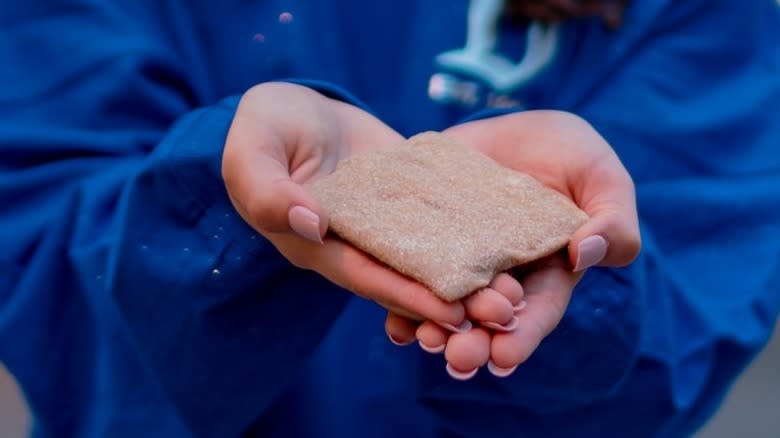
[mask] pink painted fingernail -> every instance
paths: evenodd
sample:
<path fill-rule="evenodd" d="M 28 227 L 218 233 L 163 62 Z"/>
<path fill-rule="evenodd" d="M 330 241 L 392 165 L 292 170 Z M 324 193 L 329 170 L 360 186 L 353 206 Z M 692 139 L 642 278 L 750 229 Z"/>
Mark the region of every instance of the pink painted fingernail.
<path fill-rule="evenodd" d="M 519 324 L 519 319 L 514 315 L 511 320 L 507 323 L 503 325 L 490 321 L 481 322 L 481 325 L 494 330 L 504 332 L 510 332 L 516 329 Z"/>
<path fill-rule="evenodd" d="M 478 371 L 478 368 L 476 368 L 471 371 L 467 372 L 463 372 L 456 370 L 448 363 L 446 365 L 446 369 L 449 375 L 454 379 L 463 381 L 468 380 L 475 376 Z"/>
<path fill-rule="evenodd" d="M 603 260 L 607 252 L 608 243 L 604 238 L 598 235 L 594 235 L 586 238 L 581 241 L 578 246 L 578 252 L 576 265 L 573 271 L 578 272 L 587 269 L 597 264 Z"/>
<path fill-rule="evenodd" d="M 525 300 L 523 300 L 513 307 L 513 312 L 516 313 L 520 312 L 521 311 L 527 306 L 527 301 Z"/>
<path fill-rule="evenodd" d="M 488 362 L 487 367 L 491 374 L 497 377 L 504 378 L 509 376 L 517 369 L 518 365 L 510 368 L 504 368 L 497 366 L 492 360 Z"/>
<path fill-rule="evenodd" d="M 299 235 L 313 242 L 322 244 L 323 242 L 320 230 L 320 219 L 314 212 L 307 208 L 302 206 L 293 206 L 288 213 L 288 219 L 290 227 Z"/>
<path fill-rule="evenodd" d="M 431 354 L 438 354 L 444 351 L 446 346 L 445 344 L 440 345 L 436 347 L 430 347 L 426 345 L 421 342 L 418 342 L 420 348 L 427 352 Z"/>
<path fill-rule="evenodd" d="M 438 324 L 442 327 L 446 329 L 455 333 L 464 333 L 470 331 L 473 327 L 472 323 L 468 320 L 464 320 L 462 323 L 457 326 L 447 323 L 439 322 Z"/>
<path fill-rule="evenodd" d="M 399 346 L 407 346 L 413 343 L 414 341 L 415 340 L 405 342 L 397 339 L 392 335 L 388 333 L 387 334 L 387 335 L 389 339 L 394 345 Z"/>

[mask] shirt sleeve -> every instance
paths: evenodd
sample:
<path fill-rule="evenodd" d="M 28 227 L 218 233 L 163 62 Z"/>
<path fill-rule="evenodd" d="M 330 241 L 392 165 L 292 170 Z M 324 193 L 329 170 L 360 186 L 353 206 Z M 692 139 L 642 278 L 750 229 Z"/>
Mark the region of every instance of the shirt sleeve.
<path fill-rule="evenodd" d="M 685 436 L 712 413 L 732 381 L 769 339 L 780 308 L 777 283 L 780 278 L 780 122 L 780 21 L 776 3 L 770 1 L 741 4 L 726 2 L 668 2 L 646 29 L 631 27 L 631 14 L 626 21 L 626 31 L 642 34 L 620 47 L 603 47 L 574 63 L 571 76 L 590 82 L 579 100 L 567 108 L 588 120 L 611 143 L 635 180 L 644 249 L 634 264 L 624 269 L 591 268 L 576 289 L 563 321 L 513 377 L 498 382 L 481 372 L 473 382 L 449 386 L 432 374 L 423 379 L 427 402 L 452 430 L 492 435 L 478 419 L 488 418 L 496 433 L 509 429 L 543 433 L 545 423 L 539 418 L 581 419 L 570 431 L 585 436 L 597 432 L 609 415 L 633 406 L 624 419 L 607 419 L 617 427 L 650 431 L 674 423 L 670 436 Z M 476 411 L 452 409 L 460 403 L 477 406 Z M 581 47 L 593 47 L 586 39 Z"/>
<path fill-rule="evenodd" d="M 229 99 L 214 107 L 197 110 L 184 116 L 122 188 L 116 218 L 118 227 L 114 246 L 107 248 L 108 270 L 107 285 L 140 353 L 193 430 L 208 436 L 239 432 L 257 417 L 295 377 L 343 309 L 350 295 L 311 272 L 302 271 L 288 263 L 271 244 L 242 221 L 227 198 L 219 173 L 221 151 L 237 99 Z"/>
<path fill-rule="evenodd" d="M 33 362 L 43 344 L 53 346 L 54 334 L 88 319 L 97 325 L 95 339 L 85 330 L 81 341 L 70 339 L 64 348 L 73 348 L 73 356 L 95 357 L 108 336 L 119 336 L 112 327 L 122 324 L 137 356 L 190 429 L 206 436 L 237 436 L 252 423 L 295 376 L 341 312 L 350 295 L 316 275 L 292 267 L 273 247 L 243 222 L 230 205 L 220 174 L 222 149 L 239 97 L 209 101 L 208 85 L 194 83 L 180 49 L 156 32 L 154 15 L 138 23 L 115 3 L 86 2 L 81 9 L 67 2 L 52 2 L 44 7 L 34 3 L 0 6 L 5 35 L 0 40 L 0 237 L 3 246 L 0 303 L 0 328 L 3 356 L 19 368 L 45 365 Z M 354 102 L 345 92 L 324 82 L 295 80 L 332 97 Z M 99 370 L 93 370 L 87 378 L 100 379 Z M 23 341 L 12 328 L 30 335 Z M 56 303 L 46 297 L 55 288 Z M 59 363 L 64 374 L 72 364 Z"/>

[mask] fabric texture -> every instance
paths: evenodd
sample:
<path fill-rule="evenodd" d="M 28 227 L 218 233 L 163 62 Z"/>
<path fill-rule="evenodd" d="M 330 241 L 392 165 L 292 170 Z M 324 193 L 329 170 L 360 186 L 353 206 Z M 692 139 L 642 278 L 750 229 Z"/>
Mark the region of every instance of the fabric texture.
<path fill-rule="evenodd" d="M 416 135 L 400 145 L 386 146 L 379 150 L 350 157 L 340 162 L 337 171 L 313 183 L 312 190 L 329 216 L 329 227 L 340 236 L 389 266 L 429 287 L 432 292 L 446 301 L 455 301 L 487 286 L 496 274 L 537 260 L 554 253 L 567 245 L 574 231 L 587 221 L 588 216 L 569 199 L 528 175 L 505 168 L 466 145 L 434 131 Z"/>

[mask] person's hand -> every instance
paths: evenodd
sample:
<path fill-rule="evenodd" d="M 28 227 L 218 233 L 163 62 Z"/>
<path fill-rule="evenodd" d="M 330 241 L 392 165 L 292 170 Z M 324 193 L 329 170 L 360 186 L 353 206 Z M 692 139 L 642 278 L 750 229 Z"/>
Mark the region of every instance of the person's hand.
<path fill-rule="evenodd" d="M 304 187 L 304 183 L 333 172 L 339 160 L 368 148 L 403 142 L 403 137 L 369 114 L 353 106 L 326 97 L 310 89 L 297 85 L 281 83 L 268 83 L 254 87 L 243 95 L 228 134 L 223 156 L 222 171 L 226 189 L 234 206 L 243 219 L 274 245 L 291 263 L 303 269 L 314 270 L 339 286 L 408 318 L 435 321 L 455 331 L 464 321 L 464 309 L 462 303 L 445 303 L 419 284 L 395 272 L 338 238 L 325 236 L 328 220 L 317 201 Z"/>
<path fill-rule="evenodd" d="M 451 376 L 460 380 L 465 380 L 473 377 L 481 366 L 485 365 L 490 356 L 491 340 L 494 334 L 515 332 L 521 324 L 521 312 L 527 305 L 526 294 L 520 283 L 507 273 L 501 273 L 495 277 L 487 287 L 474 293 L 463 300 L 467 313 L 467 321 L 474 321 L 478 324 L 453 335 L 430 321 L 419 322 L 389 311 L 384 327 L 391 339 L 397 339 L 398 345 L 408 345 L 417 340 L 421 348 L 429 353 L 434 354 L 445 352 L 447 363 L 446 369 Z M 496 320 L 505 322 L 500 325 Z"/>
<path fill-rule="evenodd" d="M 538 345 L 557 325 L 563 317 L 573 290 L 585 269 L 595 265 L 621 267 L 633 261 L 641 248 L 633 182 L 611 147 L 587 122 L 571 114 L 553 111 L 530 111 L 455 126 L 444 133 L 476 148 L 506 167 L 532 175 L 548 186 L 566 195 L 589 215 L 590 219 L 576 231 L 566 251 L 539 261 L 519 276 L 519 282 L 507 275 L 497 277 L 491 288 L 513 303 L 519 295 L 525 304 L 516 306 L 513 330 L 500 330 L 484 325 L 467 332 L 452 335 L 427 322 L 419 324 L 391 312 L 386 322 L 386 329 L 395 337 L 406 341 L 417 339 L 425 350 L 433 352 L 443 351 L 447 360 L 447 369 L 453 377 L 464 379 L 474 375 L 478 368 L 486 364 L 492 373 L 502 377 L 507 376 L 531 355 Z M 464 301 L 468 319 L 474 319 L 478 308 L 486 304 L 479 292 Z"/>

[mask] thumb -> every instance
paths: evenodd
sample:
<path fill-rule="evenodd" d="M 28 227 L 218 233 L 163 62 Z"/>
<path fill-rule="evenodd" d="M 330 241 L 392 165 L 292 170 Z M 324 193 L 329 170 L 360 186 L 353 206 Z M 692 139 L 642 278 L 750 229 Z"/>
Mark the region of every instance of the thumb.
<path fill-rule="evenodd" d="M 583 184 L 584 190 L 576 196 L 579 205 L 591 218 L 573 234 L 568 247 L 570 260 L 575 272 L 581 271 L 596 265 L 618 267 L 628 265 L 638 256 L 641 246 L 641 240 L 636 207 L 634 186 L 631 179 L 622 167 L 613 166 L 613 171 L 607 174 L 591 173 L 588 182 Z"/>
<path fill-rule="evenodd" d="M 322 244 L 323 242 L 322 237 L 325 233 L 327 228 L 327 223 L 314 211 L 304 206 L 298 205 L 291 207 L 288 211 L 288 219 L 291 229 L 301 236 L 314 242 Z"/>
<path fill-rule="evenodd" d="M 321 243 L 328 226 L 328 220 L 316 198 L 300 183 L 296 182 L 291 175 L 286 146 L 280 138 L 267 131 L 257 135 L 251 135 L 252 142 L 239 131 L 229 133 L 223 157 L 222 170 L 224 182 L 233 205 L 244 220 L 265 236 L 270 233 L 294 233 L 314 242 Z M 306 166 L 305 162 L 298 169 L 303 170 Z"/>
<path fill-rule="evenodd" d="M 577 230 L 570 241 L 568 248 L 571 262 L 575 272 L 579 272 L 596 265 L 618 267 L 630 264 L 638 255 L 641 245 L 640 235 L 636 221 L 628 220 L 619 212 L 602 210 L 593 215 L 590 220 Z"/>

